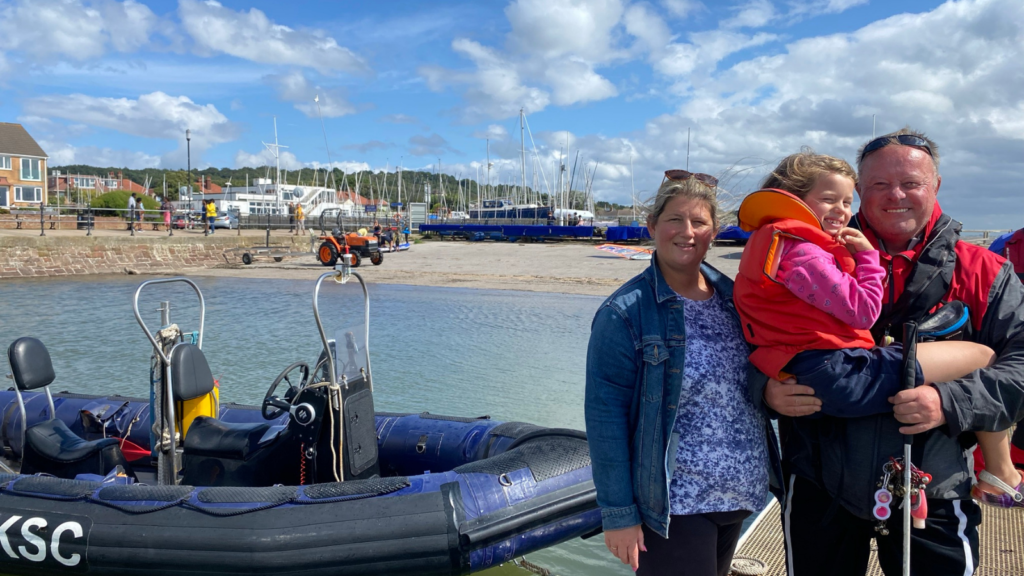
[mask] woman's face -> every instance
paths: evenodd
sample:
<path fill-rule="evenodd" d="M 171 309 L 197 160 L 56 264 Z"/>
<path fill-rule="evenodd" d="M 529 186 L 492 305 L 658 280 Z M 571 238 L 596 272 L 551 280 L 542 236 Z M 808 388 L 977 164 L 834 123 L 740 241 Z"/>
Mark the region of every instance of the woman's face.
<path fill-rule="evenodd" d="M 704 259 L 716 233 L 708 206 L 704 201 L 678 196 L 668 201 L 663 211 L 656 222 L 647 224 L 649 231 L 655 242 L 659 265 L 668 267 L 676 271 L 687 272 L 695 271 Z"/>

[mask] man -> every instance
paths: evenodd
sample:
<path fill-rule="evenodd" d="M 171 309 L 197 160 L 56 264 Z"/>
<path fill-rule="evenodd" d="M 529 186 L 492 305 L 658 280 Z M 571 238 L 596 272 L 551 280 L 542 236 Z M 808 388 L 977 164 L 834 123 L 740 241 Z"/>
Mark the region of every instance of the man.
<path fill-rule="evenodd" d="M 128 226 L 127 230 L 131 231 L 135 225 L 136 210 L 137 206 L 136 193 L 132 192 L 128 200 Z"/>
<path fill-rule="evenodd" d="M 787 489 L 783 512 L 789 574 L 865 574 L 871 537 L 877 538 L 879 561 L 887 576 L 899 575 L 902 561 L 902 524 L 898 512 L 887 523 L 888 536 L 874 531 L 873 499 L 885 460 L 902 455 L 902 433 L 915 434 L 911 461 L 934 478 L 926 490 L 929 514 L 925 529 L 912 530 L 911 564 L 914 575 L 972 575 L 978 564 L 978 525 L 982 519 L 978 504 L 969 498 L 972 478 L 967 449 L 974 444 L 973 430 L 1002 431 L 1024 416 L 1024 286 L 1015 279 L 1011 265 L 983 248 L 958 241 L 960 224 L 942 213 L 936 198 L 941 184 L 937 147 L 925 135 L 906 128 L 868 142 L 858 154 L 860 210 L 854 222 L 880 251 L 881 264 L 887 271 L 882 313 L 872 332 L 879 344 L 888 336 L 900 341 L 905 321 L 918 321 L 943 302 L 960 300 L 969 306 L 972 331 L 968 338 L 993 348 L 999 356 L 995 364 L 964 379 L 904 390 L 892 399 L 895 413 L 851 418 L 780 418 Z M 770 380 L 762 392 L 767 406 L 786 416 L 803 416 L 817 411 L 820 404 L 809 387 Z M 762 394 L 752 378 L 752 393 Z"/>
<path fill-rule="evenodd" d="M 295 233 L 295 216 L 296 212 L 295 205 L 292 201 L 288 204 L 289 226 L 289 233 Z"/>
<path fill-rule="evenodd" d="M 213 235 L 215 232 L 215 224 L 217 213 L 215 202 L 212 200 L 205 200 L 205 214 L 207 225 L 207 235 Z"/>

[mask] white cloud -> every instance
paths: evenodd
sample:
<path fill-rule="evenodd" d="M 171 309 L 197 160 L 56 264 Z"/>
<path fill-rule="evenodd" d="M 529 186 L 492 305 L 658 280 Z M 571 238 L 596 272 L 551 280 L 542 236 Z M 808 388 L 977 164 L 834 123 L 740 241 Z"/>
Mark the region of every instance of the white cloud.
<path fill-rule="evenodd" d="M 774 5 L 768 0 L 750 0 L 747 4 L 734 8 L 735 16 L 720 23 L 723 28 L 738 28 L 747 27 L 756 28 L 763 27 L 777 17 Z"/>
<path fill-rule="evenodd" d="M 616 54 L 613 32 L 623 13 L 622 0 L 571 0 L 560 2 L 549 0 L 515 0 L 504 11 L 512 27 L 508 40 L 510 47 L 519 52 L 549 58 L 571 56 L 594 62 L 606 61 Z"/>
<path fill-rule="evenodd" d="M 203 152 L 214 145 L 234 140 L 238 134 L 238 127 L 227 119 L 213 104 L 200 105 L 185 96 L 170 96 L 160 91 L 142 95 L 138 99 L 97 97 L 80 94 L 39 96 L 25 101 L 22 108 L 26 115 L 61 119 L 141 137 L 174 140 L 179 144 L 177 149 L 164 155 L 160 160 L 163 167 L 183 166 L 187 163 L 189 150 L 185 138 L 186 129 L 191 130 L 191 148 L 193 165 L 200 166 Z"/>
<path fill-rule="evenodd" d="M 232 140 L 237 136 L 237 128 L 212 104 L 200 105 L 185 96 L 170 96 L 160 91 L 142 95 L 138 99 L 97 97 L 80 94 L 39 96 L 25 101 L 23 109 L 26 114 L 52 118 L 61 118 L 137 136 L 178 140 L 184 141 L 185 129 L 191 129 L 192 147 L 207 147 Z"/>
<path fill-rule="evenodd" d="M 92 146 L 76 147 L 69 144 L 47 140 L 40 140 L 40 144 L 49 155 L 48 166 L 55 168 L 66 165 L 89 165 L 101 167 L 120 167 L 136 169 L 147 168 L 157 168 L 161 166 L 161 160 L 159 156 L 147 154 L 139 151 L 123 150 L 117 150 Z"/>
<path fill-rule="evenodd" d="M 16 0 L 0 8 L 0 35 L 3 39 L 2 49 L 21 54 L 32 61 L 49 63 L 59 58 L 81 62 L 102 56 L 112 49 L 121 52 L 132 52 L 147 44 L 158 19 L 148 7 L 134 0 L 119 2 L 108 0 L 85 2 L 81 0 Z"/>
<path fill-rule="evenodd" d="M 285 101 L 293 102 L 296 109 L 304 113 L 309 118 L 318 118 L 318 108 L 314 98 L 319 98 L 319 109 L 323 116 L 329 118 L 344 116 L 356 112 L 356 108 L 347 101 L 344 88 L 330 87 L 326 88 L 312 84 L 302 72 L 294 71 L 286 74 L 269 75 L 264 78 L 265 82 L 275 87 L 280 98 Z"/>
<path fill-rule="evenodd" d="M 678 18 L 685 18 L 695 12 L 707 9 L 702 3 L 696 0 L 662 0 L 662 4 L 669 13 Z"/>
<path fill-rule="evenodd" d="M 503 126 L 494 124 L 490 124 L 485 130 L 477 131 L 472 134 L 473 138 L 488 139 L 498 141 L 502 141 L 508 139 L 508 130 Z"/>
<path fill-rule="evenodd" d="M 246 12 L 239 12 L 226 8 L 216 1 L 180 0 L 178 13 L 184 30 L 192 37 L 198 52 L 202 54 L 213 54 L 222 53 L 259 63 L 311 67 L 323 73 L 339 72 L 362 73 L 368 71 L 365 62 L 350 50 L 340 45 L 323 31 L 314 29 L 296 30 L 272 21 L 260 10 L 253 8 Z"/>
<path fill-rule="evenodd" d="M 493 50 L 468 39 L 456 39 L 452 44 L 452 49 L 472 60 L 477 68 L 472 72 L 457 72 L 434 66 L 421 67 L 419 71 L 432 90 L 439 91 L 450 85 L 468 85 L 465 97 L 467 104 L 462 111 L 463 118 L 470 121 L 492 118 L 504 118 L 517 113 L 522 106 L 532 113 L 543 110 L 551 100 L 549 94 L 541 89 L 525 85 L 515 65 Z"/>
<path fill-rule="evenodd" d="M 240 150 L 236 153 L 234 161 L 236 168 L 268 166 L 276 166 L 277 160 L 270 150 L 265 148 L 255 153 L 251 153 Z M 286 151 L 280 151 L 280 166 L 282 170 L 298 170 L 307 166 L 299 161 L 294 153 Z"/>
<path fill-rule="evenodd" d="M 877 21 L 851 33 L 806 38 L 789 43 L 780 54 L 748 58 L 721 70 L 699 65 L 701 82 L 689 83 L 676 111 L 649 120 L 643 130 L 626 135 L 637 153 L 634 158 L 637 189 L 654 191 L 664 169 L 685 165 L 687 152 L 687 128 L 691 128 L 689 168 L 725 176 L 727 187 L 738 196 L 754 188 L 780 158 L 808 144 L 820 152 L 853 159 L 857 148 L 871 137 L 872 114 L 876 114 L 879 134 L 910 124 L 935 138 L 944 151 L 941 202 L 946 211 L 972 221 L 968 227 L 1019 226 L 1020 181 L 1024 178 L 1024 79 L 1023 4 L 1012 0 L 960 0 L 921 14 L 904 14 Z M 729 30 L 690 35 L 693 59 L 705 51 L 710 62 L 736 44 Z M 595 160 L 614 166 L 625 164 L 612 145 L 580 137 L 579 147 Z M 602 182 L 599 177 L 594 189 L 622 201 L 628 200 L 628 178 Z M 743 36 L 755 43 L 757 36 Z"/>
<path fill-rule="evenodd" d="M 567 58 L 558 65 L 549 65 L 545 67 L 544 78 L 553 91 L 552 98 L 554 104 L 564 106 L 580 103 L 603 100 L 617 95 L 617 90 L 613 84 L 605 78 L 595 72 L 590 64 L 582 59 L 574 58 Z"/>

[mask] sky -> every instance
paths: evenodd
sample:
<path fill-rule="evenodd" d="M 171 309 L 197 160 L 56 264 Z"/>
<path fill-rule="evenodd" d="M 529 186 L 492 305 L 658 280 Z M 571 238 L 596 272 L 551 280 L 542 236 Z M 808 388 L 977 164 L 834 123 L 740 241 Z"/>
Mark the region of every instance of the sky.
<path fill-rule="evenodd" d="M 22 123 L 49 154 L 51 166 L 81 164 L 142 168 L 231 167 L 272 164 L 275 118 L 283 168 L 292 172 L 332 164 L 343 169 L 437 169 L 464 178 L 486 180 L 488 153 L 492 184 L 520 181 L 521 140 L 525 140 L 528 185 L 552 189 L 560 162 L 577 166 L 575 188 L 581 188 L 585 166 L 596 199 L 626 204 L 651 198 L 667 168 L 686 168 L 719 176 L 727 207 L 752 190 L 780 159 L 805 147 L 855 161 L 856 150 L 872 136 L 910 125 L 936 140 L 941 158 L 940 205 L 969 229 L 1008 229 L 1024 226 L 1024 3 L 1019 0 L 900 1 L 836 0 L 646 0 L 381 1 L 0 0 L 0 120 Z M 519 128 L 522 108 L 528 129 Z"/>

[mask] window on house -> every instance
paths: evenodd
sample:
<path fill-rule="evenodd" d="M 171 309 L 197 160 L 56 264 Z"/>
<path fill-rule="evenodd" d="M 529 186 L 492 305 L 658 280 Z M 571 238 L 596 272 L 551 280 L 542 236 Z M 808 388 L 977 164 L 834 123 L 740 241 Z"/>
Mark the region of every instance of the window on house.
<path fill-rule="evenodd" d="M 91 189 L 95 187 L 95 179 L 91 178 L 74 178 L 74 183 L 75 187 L 85 189 Z"/>
<path fill-rule="evenodd" d="M 28 158 L 21 158 L 21 180 L 40 180 L 40 160 Z"/>
<path fill-rule="evenodd" d="M 11 170 L 11 156 L 0 156 L 0 170 Z"/>
<path fill-rule="evenodd" d="M 42 187 L 18 187 L 14 187 L 15 197 L 15 202 L 28 202 L 37 203 L 42 201 Z"/>
<path fill-rule="evenodd" d="M 8 187 L 0 186 L 0 206 L 8 206 Z"/>

